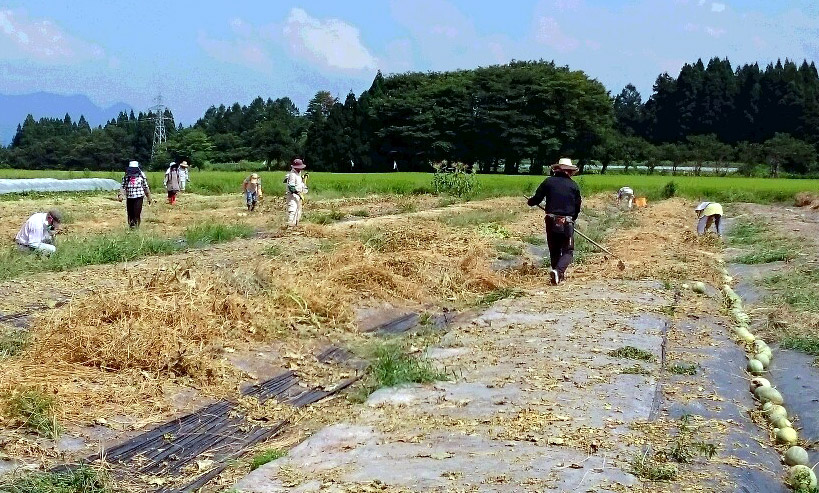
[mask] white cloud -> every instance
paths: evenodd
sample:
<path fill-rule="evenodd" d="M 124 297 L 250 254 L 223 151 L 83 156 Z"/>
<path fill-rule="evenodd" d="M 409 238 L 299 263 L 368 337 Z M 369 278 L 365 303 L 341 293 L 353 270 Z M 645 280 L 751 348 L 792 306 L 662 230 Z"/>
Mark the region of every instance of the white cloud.
<path fill-rule="evenodd" d="M 283 29 L 283 33 L 292 51 L 297 55 L 325 68 L 349 71 L 368 70 L 377 69 L 378 61 L 363 44 L 360 38 L 360 32 L 358 28 L 339 19 L 320 19 L 310 16 L 305 10 L 298 8 L 292 8 Z"/>
<path fill-rule="evenodd" d="M 716 28 L 709 26 L 707 26 L 705 30 L 707 34 L 715 38 L 719 38 L 721 36 L 726 33 L 726 30 L 721 28 Z"/>
<path fill-rule="evenodd" d="M 551 17 L 540 17 L 537 22 L 536 34 L 535 35 L 536 40 L 560 52 L 567 52 L 575 50 L 580 45 L 578 40 L 564 33 L 557 21 Z"/>
<path fill-rule="evenodd" d="M 49 20 L 43 19 L 31 19 L 22 10 L 0 10 L 0 59 L 22 59 L 61 65 L 105 58 L 105 51 L 98 45 L 84 41 L 65 32 L 57 25 Z"/>
<path fill-rule="evenodd" d="M 723 3 L 714 2 L 713 4 L 712 2 L 711 8 L 712 12 L 718 12 L 716 13 L 722 12 L 726 9 L 726 5 Z"/>

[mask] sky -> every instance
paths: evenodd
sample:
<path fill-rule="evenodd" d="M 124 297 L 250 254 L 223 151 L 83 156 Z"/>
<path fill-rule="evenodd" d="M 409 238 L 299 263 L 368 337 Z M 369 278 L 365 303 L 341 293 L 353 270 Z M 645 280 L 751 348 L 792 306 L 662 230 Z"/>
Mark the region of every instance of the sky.
<path fill-rule="evenodd" d="M 276 98 L 288 95 L 303 111 L 308 100 L 319 90 L 328 90 L 342 99 L 351 90 L 358 95 L 369 87 L 376 72 L 439 71 L 505 63 L 511 60 L 546 59 L 581 70 L 604 83 L 612 93 L 617 93 L 628 83 L 634 83 L 646 99 L 657 76 L 664 71 L 676 75 L 683 63 L 726 56 L 735 64 L 758 62 L 764 64 L 782 58 L 817 60 L 819 56 L 819 3 L 814 0 L 510 0 L 502 1 L 454 0 L 313 0 L 299 3 L 282 0 L 141 0 L 71 0 L 0 0 L 0 94 L 21 94 L 39 91 L 86 95 L 101 106 L 123 101 L 138 110 L 150 107 L 159 93 L 181 123 L 192 124 L 210 105 L 248 103 L 257 96 Z"/>

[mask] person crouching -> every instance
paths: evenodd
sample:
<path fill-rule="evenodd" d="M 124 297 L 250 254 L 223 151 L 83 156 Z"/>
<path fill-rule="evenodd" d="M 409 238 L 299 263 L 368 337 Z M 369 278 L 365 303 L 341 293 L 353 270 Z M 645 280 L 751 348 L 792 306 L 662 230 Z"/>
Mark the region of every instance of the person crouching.
<path fill-rule="evenodd" d="M 697 231 L 699 235 L 704 235 L 713 223 L 716 233 L 721 238 L 723 233 L 721 219 L 723 213 L 723 209 L 720 203 L 702 202 L 695 208 L 698 218 Z"/>
<path fill-rule="evenodd" d="M 36 252 L 48 256 L 56 252 L 56 248 L 53 243 L 53 236 L 58 232 L 62 220 L 62 216 L 60 212 L 56 210 L 51 210 L 47 212 L 36 213 L 30 216 L 22 226 L 15 238 L 16 243 L 21 250 Z"/>
<path fill-rule="evenodd" d="M 574 224 L 579 214 L 582 200 L 579 188 L 571 178 L 578 170 L 577 166 L 573 165 L 570 158 L 561 158 L 558 163 L 552 166 L 553 175 L 544 180 L 537 190 L 534 196 L 528 199 L 528 206 L 536 206 L 545 200 L 545 225 L 547 244 L 549 249 L 551 270 L 550 274 L 551 282 L 556 285 L 565 280 L 565 272 L 573 260 L 574 242 Z"/>

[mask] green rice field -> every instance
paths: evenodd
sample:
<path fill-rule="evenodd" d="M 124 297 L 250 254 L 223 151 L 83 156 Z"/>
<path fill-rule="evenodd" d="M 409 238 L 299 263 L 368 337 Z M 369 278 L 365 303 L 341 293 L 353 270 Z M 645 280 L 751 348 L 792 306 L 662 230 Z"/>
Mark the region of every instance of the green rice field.
<path fill-rule="evenodd" d="M 791 202 L 796 192 L 819 192 L 819 179 L 782 179 L 737 177 L 642 175 L 607 174 L 603 175 L 583 175 L 575 178 L 585 194 L 616 190 L 623 186 L 632 186 L 638 195 L 653 200 L 663 197 L 663 190 L 669 182 L 674 181 L 677 195 L 693 199 L 729 202 Z M 431 174 L 409 172 L 362 174 L 310 172 L 309 184 L 312 194 L 318 198 L 328 198 L 377 194 L 421 194 L 433 192 Z M 475 198 L 531 194 L 544 177 L 525 175 L 478 175 L 479 188 Z M 250 173 L 238 171 L 204 171 L 192 170 L 189 191 L 202 194 L 216 194 L 239 193 L 243 179 Z M 97 177 L 121 180 L 122 172 L 95 172 L 0 169 L 0 178 L 33 178 L 48 177 L 65 179 L 70 178 Z M 267 192 L 281 190 L 284 172 L 259 172 Z M 152 190 L 162 190 L 162 172 L 148 172 Z"/>

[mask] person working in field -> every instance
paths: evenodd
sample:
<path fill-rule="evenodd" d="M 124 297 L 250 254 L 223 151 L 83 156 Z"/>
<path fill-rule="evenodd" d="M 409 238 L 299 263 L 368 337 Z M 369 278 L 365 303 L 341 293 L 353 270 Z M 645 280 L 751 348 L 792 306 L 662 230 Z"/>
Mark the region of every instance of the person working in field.
<path fill-rule="evenodd" d="M 253 173 L 245 179 L 243 183 L 242 188 L 246 198 L 246 202 L 248 211 L 254 211 L 257 203 L 258 199 L 262 197 L 262 186 L 260 178 L 257 173 Z"/>
<path fill-rule="evenodd" d="M 722 227 L 721 218 L 723 214 L 723 209 L 720 203 L 706 202 L 702 202 L 695 208 L 698 218 L 697 231 L 699 235 L 704 235 L 713 224 L 716 232 L 718 236 L 722 237 Z"/>
<path fill-rule="evenodd" d="M 293 159 L 291 166 L 291 170 L 285 177 L 284 182 L 286 185 L 286 193 L 288 217 L 288 227 L 294 227 L 298 225 L 302 215 L 304 195 L 308 192 L 306 181 L 307 175 L 302 176 L 302 171 L 307 167 L 301 159 Z"/>
<path fill-rule="evenodd" d="M 623 202 L 626 201 L 628 209 L 632 209 L 634 198 L 634 190 L 626 185 L 618 190 L 617 196 L 618 202 L 618 207 L 622 207 Z"/>
<path fill-rule="evenodd" d="M 180 190 L 184 192 L 186 190 L 186 186 L 189 181 L 189 166 L 187 162 L 183 160 L 179 165 L 180 169 Z"/>
<path fill-rule="evenodd" d="M 565 280 L 565 274 L 566 270 L 573 260 L 574 242 L 574 224 L 579 214 L 582 200 L 579 188 L 571 178 L 578 170 L 577 166 L 573 165 L 570 158 L 561 158 L 558 163 L 551 167 L 553 175 L 544 180 L 537 190 L 534 196 L 528 199 L 528 206 L 537 206 L 545 200 L 545 224 L 547 244 L 549 249 L 551 269 L 550 274 L 551 282 L 556 285 Z"/>
<path fill-rule="evenodd" d="M 124 196 L 126 200 L 126 208 L 129 227 L 133 229 L 139 227 L 141 220 L 141 215 L 143 204 L 143 200 L 147 198 L 149 205 L 152 201 L 147 178 L 140 168 L 138 161 L 130 161 L 130 162 L 123 179 L 121 188 L 118 194 L 118 200 L 122 201 Z"/>
<path fill-rule="evenodd" d="M 15 238 L 18 247 L 22 250 L 50 255 L 56 252 L 56 248 L 53 243 L 53 237 L 59 230 L 62 218 L 61 212 L 55 210 L 51 210 L 47 212 L 36 213 L 30 216 L 22 226 Z"/>
<path fill-rule="evenodd" d="M 175 204 L 177 195 L 181 188 L 181 181 L 180 166 L 173 161 L 165 174 L 163 183 L 167 191 L 168 202 L 171 206 Z"/>

